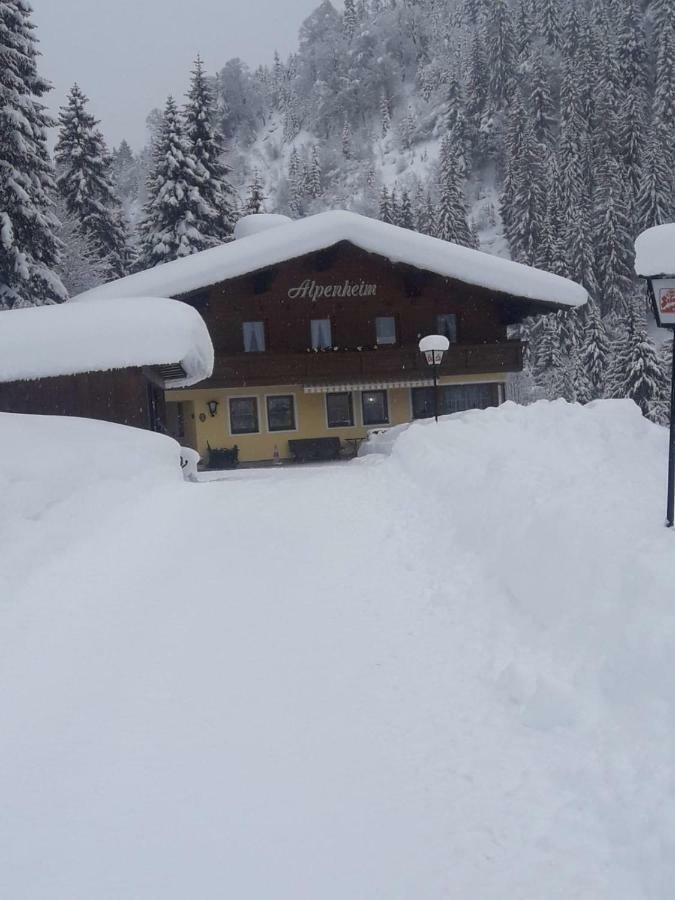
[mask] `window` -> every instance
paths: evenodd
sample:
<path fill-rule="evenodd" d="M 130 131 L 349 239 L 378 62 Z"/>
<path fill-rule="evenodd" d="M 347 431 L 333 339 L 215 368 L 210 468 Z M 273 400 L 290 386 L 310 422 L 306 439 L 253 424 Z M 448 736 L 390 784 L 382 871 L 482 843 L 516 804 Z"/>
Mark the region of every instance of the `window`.
<path fill-rule="evenodd" d="M 264 323 L 261 321 L 255 321 L 253 322 L 244 322 L 242 327 L 243 329 L 243 343 L 245 352 L 263 352 L 265 349 L 265 334 Z"/>
<path fill-rule="evenodd" d="M 387 394 L 387 390 L 377 390 L 375 391 L 364 391 L 362 394 L 362 400 L 363 422 L 364 426 L 389 424 Z"/>
<path fill-rule="evenodd" d="M 437 334 L 447 337 L 450 343 L 457 343 L 457 316 L 454 314 L 441 314 L 436 317 Z"/>
<path fill-rule="evenodd" d="M 281 395 L 267 397 L 267 412 L 268 428 L 270 432 L 287 431 L 291 431 L 295 429 L 295 418 L 294 399 L 293 395 Z"/>
<path fill-rule="evenodd" d="M 475 384 L 473 385 L 447 385 L 439 386 L 438 394 L 439 416 L 472 409 L 484 409 L 497 404 L 493 384 Z M 434 415 L 434 392 L 432 387 L 412 388 L 412 410 L 414 419 L 429 418 Z"/>
<path fill-rule="evenodd" d="M 256 273 L 253 278 L 253 286 L 254 294 L 260 294 L 265 293 L 270 290 L 273 281 L 276 274 L 274 270 L 270 269 Z"/>
<path fill-rule="evenodd" d="M 391 345 L 396 344 L 397 339 L 396 334 L 396 322 L 395 317 L 391 316 L 376 317 L 376 341 L 378 345 Z"/>
<path fill-rule="evenodd" d="M 257 398 L 253 397 L 237 397 L 229 399 L 230 419 L 230 430 L 232 435 L 255 433 L 259 432 L 258 409 Z"/>
<path fill-rule="evenodd" d="M 311 320 L 311 344 L 313 350 L 326 349 L 332 347 L 331 324 L 330 318 L 324 319 L 315 319 Z"/>
<path fill-rule="evenodd" d="M 351 392 L 341 392 L 339 393 L 330 393 L 326 394 L 326 399 L 327 421 L 328 427 L 341 427 L 352 426 L 354 422 L 352 396 Z"/>
<path fill-rule="evenodd" d="M 411 390 L 412 398 L 412 411 L 413 419 L 420 419 L 429 418 L 434 415 L 434 391 L 432 387 L 424 387 L 422 388 L 414 388 Z M 439 412 L 440 414 L 441 401 L 439 388 Z"/>

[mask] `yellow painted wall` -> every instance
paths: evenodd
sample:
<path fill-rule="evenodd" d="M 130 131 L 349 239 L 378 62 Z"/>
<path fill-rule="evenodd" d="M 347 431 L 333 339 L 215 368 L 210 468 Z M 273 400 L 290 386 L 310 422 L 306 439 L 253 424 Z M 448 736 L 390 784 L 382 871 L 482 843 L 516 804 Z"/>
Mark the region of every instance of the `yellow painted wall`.
<path fill-rule="evenodd" d="M 363 427 L 360 423 L 350 427 L 328 428 L 326 418 L 325 394 L 305 393 L 302 386 L 296 385 L 283 386 L 275 385 L 269 387 L 221 389 L 192 389 L 166 392 L 168 407 L 177 402 L 183 403 L 185 435 L 182 441 L 185 445 L 194 447 L 205 459 L 209 445 L 214 448 L 238 446 L 240 462 L 255 462 L 271 460 L 277 445 L 281 459 L 290 459 L 288 440 L 297 438 L 338 437 L 342 440 L 363 437 L 376 426 Z M 238 396 L 257 397 L 260 433 L 248 435 L 232 435 L 230 431 L 229 412 L 229 398 Z M 269 432 L 267 425 L 266 396 L 294 394 L 295 404 L 296 431 Z M 397 425 L 411 420 L 411 396 L 409 387 L 388 389 L 389 425 Z M 504 383 L 504 373 L 467 377 L 451 376 L 440 378 L 440 384 L 482 383 Z M 361 393 L 355 390 L 352 397 L 355 422 L 361 423 Z M 216 399 L 219 405 L 215 417 L 210 416 L 207 402 Z"/>

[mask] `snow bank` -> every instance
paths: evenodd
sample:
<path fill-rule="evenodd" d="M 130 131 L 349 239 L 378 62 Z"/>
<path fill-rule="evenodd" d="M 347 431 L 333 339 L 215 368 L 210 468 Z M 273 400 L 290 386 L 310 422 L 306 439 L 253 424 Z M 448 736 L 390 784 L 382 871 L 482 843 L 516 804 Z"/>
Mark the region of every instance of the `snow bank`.
<path fill-rule="evenodd" d="M 130 501 L 160 485 L 181 481 L 180 445 L 166 436 L 120 425 L 84 419 L 0 413 L 0 605 L 13 597 L 13 591 L 36 566 L 60 555 L 72 542 L 97 534 L 104 552 L 108 514 L 114 514 Z"/>
<path fill-rule="evenodd" d="M 30 560 L 10 604 L 0 605 L 0 893 L 15 900 L 85 900 L 217 898 L 461 900 L 670 900 L 675 879 L 675 688 L 671 671 L 675 650 L 675 534 L 662 527 L 667 433 L 643 418 L 631 402 L 607 401 L 582 407 L 559 402 L 470 412 L 389 432 L 390 452 L 339 466 L 274 469 L 207 484 L 175 483 L 166 458 L 166 482 L 128 502 L 87 538 L 95 513 L 114 500 L 96 494 L 79 508 L 53 507 L 29 523 Z"/>
<path fill-rule="evenodd" d="M 635 271 L 641 277 L 647 277 L 663 275 L 675 275 L 675 223 L 651 227 L 637 237 L 635 244 L 636 257 L 635 262 Z"/>
<path fill-rule="evenodd" d="M 213 366 L 213 348 L 205 323 L 194 308 L 174 300 L 143 297 L 129 299 L 114 298 L 93 306 L 69 302 L 58 305 L 11 310 L 0 319 L 0 382 L 5 382 L 118 369 L 181 363 L 187 377 L 171 381 L 171 387 L 189 386 L 210 376 Z"/>
<path fill-rule="evenodd" d="M 587 293 L 581 286 L 560 276 L 345 211 L 329 211 L 243 237 L 233 242 L 164 264 L 93 289 L 78 296 L 75 301 L 139 295 L 174 297 L 347 241 L 365 251 L 469 284 L 551 305 L 577 307 L 587 302 Z"/>

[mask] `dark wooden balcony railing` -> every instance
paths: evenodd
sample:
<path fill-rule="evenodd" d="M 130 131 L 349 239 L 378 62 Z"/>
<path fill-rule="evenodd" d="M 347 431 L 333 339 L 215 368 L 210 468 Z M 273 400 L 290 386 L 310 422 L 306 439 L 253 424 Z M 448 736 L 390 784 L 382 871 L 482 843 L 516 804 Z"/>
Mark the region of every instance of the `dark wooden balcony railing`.
<path fill-rule="evenodd" d="M 331 351 L 296 353 L 242 353 L 234 355 L 216 355 L 214 374 L 207 384 L 219 387 L 278 384 L 320 384 L 391 379 L 429 377 L 430 370 L 423 357 L 415 348 L 385 348 L 365 351 Z M 522 344 L 518 340 L 498 343 L 471 345 L 457 344 L 451 346 L 438 372 L 442 375 L 466 375 L 488 373 L 515 372 L 522 368 Z"/>

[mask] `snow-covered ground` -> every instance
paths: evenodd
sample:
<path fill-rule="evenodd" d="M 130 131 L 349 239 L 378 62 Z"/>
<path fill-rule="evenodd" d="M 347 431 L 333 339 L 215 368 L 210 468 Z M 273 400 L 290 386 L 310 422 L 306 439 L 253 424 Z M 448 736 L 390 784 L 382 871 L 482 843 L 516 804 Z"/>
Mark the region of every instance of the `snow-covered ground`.
<path fill-rule="evenodd" d="M 0 506 L 4 582 L 0 613 L 0 896 L 20 900 L 183 900 L 187 897 L 298 900 L 469 900 L 667 900 L 675 882 L 675 681 L 675 535 L 662 527 L 667 433 L 643 419 L 630 402 L 606 401 L 583 408 L 559 402 L 464 414 L 404 429 L 378 453 L 340 466 L 243 472 L 213 483 L 183 484 L 174 466 L 178 448 L 166 439 L 101 424 L 0 417 L 3 494 L 14 498 Z M 39 440 L 56 448 L 56 459 L 36 458 L 20 450 Z"/>

